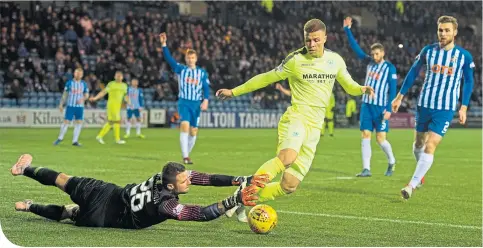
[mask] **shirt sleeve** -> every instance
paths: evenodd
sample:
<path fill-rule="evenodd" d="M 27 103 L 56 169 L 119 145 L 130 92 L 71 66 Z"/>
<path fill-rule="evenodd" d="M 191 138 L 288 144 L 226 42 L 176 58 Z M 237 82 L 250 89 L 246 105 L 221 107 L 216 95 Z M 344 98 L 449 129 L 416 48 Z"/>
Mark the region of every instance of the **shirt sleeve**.
<path fill-rule="evenodd" d="M 204 77 L 203 75 L 202 83 L 203 93 L 204 99 L 209 100 L 210 94 L 210 83 L 207 72 L 204 72 Z"/>
<path fill-rule="evenodd" d="M 340 68 L 336 76 L 336 79 L 343 88 L 347 93 L 354 96 L 358 96 L 363 94 L 362 90 L 362 86 L 353 80 L 347 69 L 346 65 L 343 59 L 341 57 L 340 62 Z"/>
<path fill-rule="evenodd" d="M 418 77 L 420 69 L 424 64 L 426 62 L 425 55 L 429 47 L 427 46 L 422 49 L 420 53 L 416 58 L 416 59 L 405 78 L 403 83 L 399 92 L 400 94 L 405 95 L 414 83 L 415 79 Z"/>
<path fill-rule="evenodd" d="M 70 92 L 71 85 L 71 81 L 69 81 L 71 80 L 67 81 L 64 88 L 64 92 Z"/>
<path fill-rule="evenodd" d="M 108 93 L 110 92 L 111 87 L 111 83 L 108 83 L 105 88 L 104 90 Z"/>
<path fill-rule="evenodd" d="M 463 67 L 464 84 L 463 84 L 462 105 L 468 106 L 469 104 L 474 85 L 474 69 L 475 65 L 472 57 L 470 53 L 468 51 L 465 55 L 465 59 Z"/>
<path fill-rule="evenodd" d="M 388 97 L 389 95 L 388 102 L 386 107 L 386 111 L 391 112 L 392 112 L 392 108 L 391 106 L 392 102 L 396 95 L 397 87 L 397 74 L 396 69 L 394 65 L 391 65 L 389 69 L 389 82 L 388 88 L 389 86 L 388 93 Z"/>

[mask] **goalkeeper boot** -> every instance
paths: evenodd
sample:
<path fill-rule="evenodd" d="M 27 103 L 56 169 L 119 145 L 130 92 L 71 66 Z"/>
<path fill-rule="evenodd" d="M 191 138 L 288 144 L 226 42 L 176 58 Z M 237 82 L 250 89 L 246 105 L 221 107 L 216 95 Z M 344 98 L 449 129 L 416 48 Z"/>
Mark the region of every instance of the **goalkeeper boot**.
<path fill-rule="evenodd" d="M 392 176 L 392 175 L 395 170 L 396 165 L 394 164 L 388 164 L 388 167 L 386 173 L 385 171 L 385 176 Z"/>
<path fill-rule="evenodd" d="M 371 177 L 372 175 L 369 169 L 363 169 L 361 173 L 356 174 L 356 177 Z"/>
<path fill-rule="evenodd" d="M 29 167 L 31 165 L 33 158 L 30 154 L 24 154 L 20 156 L 16 164 L 12 166 L 11 170 L 11 174 L 14 176 L 22 175 L 24 172 L 25 168 Z"/>
<path fill-rule="evenodd" d="M 137 134 L 136 136 L 141 139 L 145 139 L 145 136 L 142 134 Z"/>
<path fill-rule="evenodd" d="M 404 199 L 408 200 L 412 195 L 414 189 L 409 185 L 407 185 L 402 189 L 401 190 L 401 194 Z"/>

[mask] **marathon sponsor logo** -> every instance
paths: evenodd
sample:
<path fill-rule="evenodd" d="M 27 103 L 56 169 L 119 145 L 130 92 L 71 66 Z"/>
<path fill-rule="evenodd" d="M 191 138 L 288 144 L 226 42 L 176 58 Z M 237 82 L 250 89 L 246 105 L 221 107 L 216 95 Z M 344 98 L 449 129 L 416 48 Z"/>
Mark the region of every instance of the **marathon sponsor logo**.
<path fill-rule="evenodd" d="M 314 73 L 312 74 L 303 74 L 302 76 L 304 80 L 311 79 L 335 79 L 336 77 L 336 75 L 334 74 L 321 74 Z"/>

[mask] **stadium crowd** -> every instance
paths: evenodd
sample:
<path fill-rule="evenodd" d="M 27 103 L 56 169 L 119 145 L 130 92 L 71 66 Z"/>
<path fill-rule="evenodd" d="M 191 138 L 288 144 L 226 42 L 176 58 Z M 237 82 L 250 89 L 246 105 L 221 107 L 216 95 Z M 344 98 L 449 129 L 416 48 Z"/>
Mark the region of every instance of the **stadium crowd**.
<path fill-rule="evenodd" d="M 159 32 L 167 31 L 168 46 L 177 62 L 184 62 L 183 53 L 189 47 L 199 52 L 198 64 L 208 70 L 213 92 L 220 88 L 231 88 L 262 72 L 270 70 L 277 66 L 289 52 L 302 46 L 302 26 L 308 18 L 321 18 L 326 24 L 329 32 L 326 47 L 339 53 L 345 58 L 349 70 L 357 82 L 363 83 L 365 75 L 365 65 L 359 61 L 349 47 L 341 25 L 344 16 L 357 12 L 360 7 L 366 7 L 372 11 L 377 19 L 379 29 L 375 31 L 359 28 L 356 22 L 352 29 L 362 48 L 368 53 L 371 43 L 380 42 L 385 46 L 386 58 L 394 64 L 398 71 L 398 82 L 400 86 L 416 55 L 423 46 L 436 40 L 436 19 L 441 14 L 473 16 L 477 18 L 481 14 L 472 2 L 454 2 L 441 4 L 429 2 L 404 2 L 404 10 L 394 2 L 277 2 L 270 8 L 262 5 L 258 2 L 208 2 L 208 18 L 203 19 L 152 12 L 140 14 L 129 10 L 123 18 L 98 18 L 89 14 L 89 8 L 98 3 L 83 3 L 77 8 L 36 5 L 32 13 L 22 12 L 14 2 L 4 2 L 0 4 L 0 46 L 0 63 L 3 97 L 20 99 L 25 92 L 58 92 L 62 90 L 65 82 L 72 77 L 75 67 L 84 67 L 85 80 L 94 95 L 102 89 L 103 83 L 111 80 L 116 70 L 125 71 L 125 81 L 138 77 L 141 88 L 154 88 L 153 101 L 175 101 L 177 96 L 177 81 L 163 57 L 158 37 Z M 475 75 L 476 80 L 471 106 L 482 106 L 481 66 L 482 56 L 480 39 L 474 39 L 474 34 L 470 27 L 461 26 L 457 39 L 457 44 L 472 52 L 476 66 Z M 283 108 L 288 98 L 271 86 L 254 93 L 251 98 L 252 108 Z M 412 88 L 401 111 L 414 109 L 422 78 L 416 86 Z M 348 97 L 340 87 L 335 87 L 337 103 L 344 105 Z M 172 8 L 177 4 L 163 1 L 157 8 Z M 431 12 L 426 11 L 431 4 Z M 447 13 L 448 8 L 455 12 Z M 400 43 L 404 48 L 397 48 Z"/>

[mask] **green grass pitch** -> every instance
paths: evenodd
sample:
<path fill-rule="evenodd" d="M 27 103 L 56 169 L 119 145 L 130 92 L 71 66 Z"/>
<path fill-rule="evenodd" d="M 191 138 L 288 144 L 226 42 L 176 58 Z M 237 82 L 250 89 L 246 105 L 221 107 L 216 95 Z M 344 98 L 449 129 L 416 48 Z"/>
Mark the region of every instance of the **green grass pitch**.
<path fill-rule="evenodd" d="M 82 148 L 70 146 L 73 128 L 68 133 L 64 143 L 54 148 L 52 144 L 58 133 L 58 129 L 0 129 L 0 222 L 4 233 L 11 242 L 21 246 L 382 246 L 482 246 L 482 130 L 470 129 L 450 129 L 436 153 L 435 161 L 427 177 L 427 185 L 415 192 L 410 200 L 405 203 L 398 193 L 411 177 L 415 167 L 415 162 L 412 153 L 413 130 L 392 130 L 388 135 L 398 162 L 395 174 L 391 177 L 384 176 L 388 161 L 374 139 L 372 143 L 372 178 L 353 178 L 361 170 L 360 135 L 356 129 L 336 129 L 334 138 L 324 136 L 319 144 L 316 157 L 309 173 L 295 193 L 268 203 L 278 211 L 279 224 L 270 235 L 257 235 L 251 232 L 247 225 L 225 217 L 206 223 L 168 221 L 143 230 L 100 229 L 76 227 L 68 223 L 56 223 L 28 213 L 18 213 L 14 211 L 14 202 L 26 199 L 41 203 L 62 204 L 70 203 L 70 198 L 55 187 L 46 187 L 26 177 L 12 177 L 8 170 L 20 154 L 29 152 L 34 156 L 34 166 L 43 166 L 72 175 L 92 177 L 122 185 L 144 181 L 160 170 L 167 160 L 180 160 L 179 135 L 175 129 L 144 129 L 147 139 L 128 139 L 126 145 L 114 145 L 111 131 L 106 137 L 104 146 L 97 143 L 94 138 L 99 129 L 84 129 L 81 135 Z M 275 129 L 256 130 L 252 129 L 202 129 L 191 157 L 196 164 L 188 168 L 204 172 L 234 175 L 250 175 L 263 163 L 274 156 L 277 138 Z M 227 197 L 235 188 L 193 187 L 189 194 L 181 196 L 181 202 L 207 205 Z"/>

